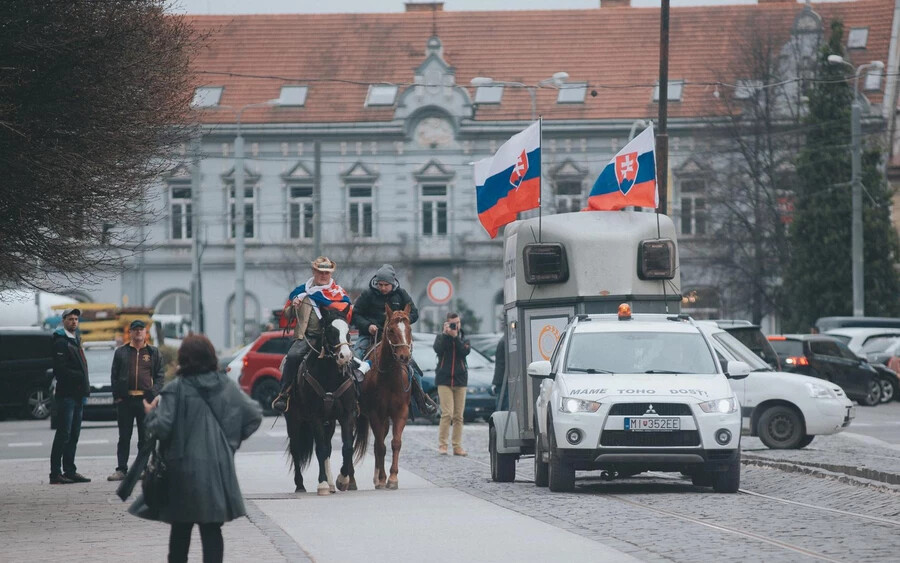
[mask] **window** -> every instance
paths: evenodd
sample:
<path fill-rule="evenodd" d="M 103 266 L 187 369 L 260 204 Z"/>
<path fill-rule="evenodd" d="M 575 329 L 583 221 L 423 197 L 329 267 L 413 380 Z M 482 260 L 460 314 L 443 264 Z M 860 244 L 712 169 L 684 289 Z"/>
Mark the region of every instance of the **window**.
<path fill-rule="evenodd" d="M 848 37 L 847 48 L 866 48 L 868 33 L 868 28 L 851 28 Z"/>
<path fill-rule="evenodd" d="M 447 186 L 443 184 L 426 184 L 421 187 L 422 233 L 425 236 L 441 236 L 447 234 L 448 224 L 447 216 L 448 204 L 448 193 Z"/>
<path fill-rule="evenodd" d="M 389 106 L 393 105 L 397 94 L 398 87 L 395 85 L 370 85 L 369 88 L 365 104 L 367 106 Z"/>
<path fill-rule="evenodd" d="M 881 89 L 882 73 L 883 73 L 882 69 L 871 69 L 866 74 L 864 84 L 864 89 L 867 91 L 877 91 Z"/>
<path fill-rule="evenodd" d="M 762 87 L 762 80 L 738 80 L 735 90 L 734 95 L 736 99 L 746 100 L 752 98 Z"/>
<path fill-rule="evenodd" d="M 562 213 L 578 211 L 582 209 L 583 194 L 581 181 L 573 180 L 556 181 L 556 205 L 557 213 Z"/>
<path fill-rule="evenodd" d="M 219 103 L 223 89 L 223 87 L 196 87 L 194 97 L 191 103 L 191 107 L 198 108 L 217 107 Z"/>
<path fill-rule="evenodd" d="M 359 237 L 373 237 L 373 220 L 372 216 L 373 206 L 373 188 L 370 186 L 349 186 L 349 229 L 352 234 Z"/>
<path fill-rule="evenodd" d="M 279 337 L 268 340 L 261 345 L 256 353 L 269 354 L 286 355 L 288 352 L 292 344 L 292 339 Z"/>
<path fill-rule="evenodd" d="M 187 293 L 177 292 L 173 292 L 166 295 L 158 301 L 154 308 L 154 313 L 162 315 L 191 315 L 191 296 Z"/>
<path fill-rule="evenodd" d="M 838 347 L 837 342 L 829 339 L 830 340 L 810 340 L 810 352 L 817 355 L 823 355 L 837 357 L 841 356 L 840 350 Z"/>
<path fill-rule="evenodd" d="M 186 186 L 172 185 L 170 193 L 170 212 L 171 230 L 170 235 L 172 240 L 187 240 L 192 238 L 192 210 L 191 203 L 192 191 L 190 185 Z"/>
<path fill-rule="evenodd" d="M 280 106 L 304 106 L 308 91 L 308 86 L 288 85 L 281 88 L 278 104 Z"/>
<path fill-rule="evenodd" d="M 249 239 L 255 237 L 255 225 L 254 221 L 255 215 L 255 200 L 253 187 L 245 187 L 244 192 L 244 237 Z M 231 238 L 235 238 L 236 231 L 235 230 L 236 213 L 235 202 L 235 189 L 232 184 L 229 188 L 230 197 L 229 202 L 229 230 Z"/>
<path fill-rule="evenodd" d="M 290 239 L 311 239 L 314 235 L 314 229 L 313 218 L 314 214 L 313 197 L 313 186 L 289 186 L 289 217 Z"/>
<path fill-rule="evenodd" d="M 703 180 L 692 179 L 682 181 L 681 186 L 681 211 L 680 215 L 681 229 L 681 234 L 686 235 L 705 235 L 707 232 L 707 212 L 706 199 L 704 194 L 706 186 Z"/>
<path fill-rule="evenodd" d="M 668 81 L 667 100 L 670 101 L 680 101 L 682 96 L 682 92 L 684 81 Z M 659 102 L 659 86 L 657 82 L 654 88 L 653 95 L 653 102 Z"/>
<path fill-rule="evenodd" d="M 568 83 L 561 85 L 558 92 L 557 103 L 561 104 L 572 103 L 584 103 L 587 87 L 587 83 Z"/>
<path fill-rule="evenodd" d="M 477 87 L 474 102 L 478 104 L 498 104 L 501 102 L 503 91 L 503 85 L 497 86 L 481 86 Z"/>

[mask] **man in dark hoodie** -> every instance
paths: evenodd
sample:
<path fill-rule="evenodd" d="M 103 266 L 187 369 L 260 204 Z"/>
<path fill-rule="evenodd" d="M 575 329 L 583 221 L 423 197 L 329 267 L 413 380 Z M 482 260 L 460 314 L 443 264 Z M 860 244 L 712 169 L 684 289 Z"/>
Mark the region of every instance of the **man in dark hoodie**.
<path fill-rule="evenodd" d="M 369 283 L 369 288 L 359 297 L 354 308 L 353 324 L 360 331 L 354 346 L 354 353 L 361 361 L 385 325 L 386 318 L 385 304 L 393 311 L 398 311 L 409 305 L 410 325 L 414 324 L 418 319 L 418 310 L 407 292 L 401 288 L 392 264 L 385 264 L 375 272 Z M 430 414 L 436 410 L 436 404 L 424 394 L 421 385 L 421 371 L 411 358 L 410 365 L 413 372 L 413 397 L 420 412 Z"/>
<path fill-rule="evenodd" d="M 53 332 L 53 372 L 56 380 L 57 428 L 51 449 L 50 472 L 50 484 L 66 484 L 80 482 L 90 482 L 91 480 L 77 472 L 74 460 L 82 422 L 83 407 L 90 392 L 90 388 L 87 364 L 81 345 L 80 331 L 77 329 L 81 313 L 79 309 L 65 309 L 62 315 L 62 325 Z"/>

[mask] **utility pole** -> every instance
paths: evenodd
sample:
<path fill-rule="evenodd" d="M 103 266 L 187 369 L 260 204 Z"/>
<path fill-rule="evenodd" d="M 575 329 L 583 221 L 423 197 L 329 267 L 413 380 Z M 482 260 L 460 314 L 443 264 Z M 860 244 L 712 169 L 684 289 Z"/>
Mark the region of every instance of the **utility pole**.
<path fill-rule="evenodd" d="M 667 211 L 668 188 L 667 184 L 668 176 L 668 146 L 667 123 L 668 73 L 669 43 L 669 0 L 662 0 L 661 5 L 660 36 L 659 85 L 659 125 L 656 138 L 657 158 L 657 184 L 659 188 L 659 196 L 660 200 L 658 212 L 665 215 Z"/>
<path fill-rule="evenodd" d="M 244 345 L 245 311 L 245 220 L 244 203 L 244 141 L 241 135 L 240 116 L 239 112 L 237 123 L 237 135 L 235 141 L 234 197 L 235 214 L 234 218 L 235 240 L 234 248 L 235 260 L 235 286 L 234 313 L 236 326 L 235 341 L 231 345 L 240 346 Z"/>
<path fill-rule="evenodd" d="M 859 100 L 858 87 L 859 72 L 857 70 L 857 79 L 854 97 L 851 107 L 851 134 L 852 138 L 851 175 L 852 220 L 851 227 L 852 292 L 853 310 L 853 316 L 864 316 L 864 280 L 862 204 L 861 163 L 861 105 Z"/>
<path fill-rule="evenodd" d="M 191 288 L 191 332 L 196 333 L 201 333 L 201 310 L 200 259 L 199 237 L 200 231 L 200 206 L 199 195 L 201 179 L 200 166 L 200 159 L 201 141 L 199 137 L 191 141 L 191 218 L 191 243 L 192 265 Z"/>
<path fill-rule="evenodd" d="M 314 250 L 313 260 L 317 257 L 322 255 L 322 229 L 321 225 L 322 221 L 322 214 L 321 205 L 322 199 L 321 188 L 321 145 L 320 141 L 314 141 L 314 181 L 313 202 Z"/>

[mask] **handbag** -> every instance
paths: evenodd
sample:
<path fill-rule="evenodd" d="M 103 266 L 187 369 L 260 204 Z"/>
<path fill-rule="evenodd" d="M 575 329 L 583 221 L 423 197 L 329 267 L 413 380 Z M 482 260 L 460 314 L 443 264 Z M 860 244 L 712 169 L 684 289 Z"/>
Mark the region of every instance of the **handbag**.
<path fill-rule="evenodd" d="M 142 488 L 144 500 L 148 507 L 152 509 L 157 510 L 166 505 L 168 501 L 167 465 L 158 440 L 153 448 L 142 479 Z"/>

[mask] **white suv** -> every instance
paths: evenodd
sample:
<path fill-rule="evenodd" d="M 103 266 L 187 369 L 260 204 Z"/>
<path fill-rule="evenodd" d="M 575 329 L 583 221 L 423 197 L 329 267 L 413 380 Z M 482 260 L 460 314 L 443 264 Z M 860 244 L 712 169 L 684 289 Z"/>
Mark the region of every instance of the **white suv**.
<path fill-rule="evenodd" d="M 685 316 L 635 314 L 625 304 L 618 315 L 580 315 L 565 329 L 550 360 L 530 363 L 528 376 L 543 379 L 536 403 L 535 483 L 555 491 L 573 490 L 576 470 L 604 470 L 607 476 L 628 476 L 647 471 L 679 471 L 691 476 L 695 485 L 711 486 L 718 492 L 737 492 L 740 482 L 740 452 L 741 416 L 738 400 L 727 378 L 745 378 L 751 369 L 744 361 L 728 362 L 727 372 L 722 369 L 710 342 L 697 325 Z"/>

